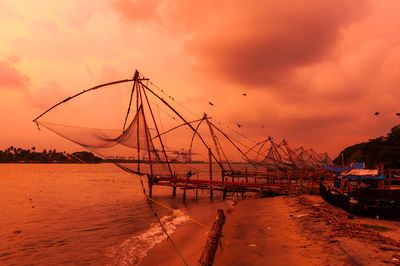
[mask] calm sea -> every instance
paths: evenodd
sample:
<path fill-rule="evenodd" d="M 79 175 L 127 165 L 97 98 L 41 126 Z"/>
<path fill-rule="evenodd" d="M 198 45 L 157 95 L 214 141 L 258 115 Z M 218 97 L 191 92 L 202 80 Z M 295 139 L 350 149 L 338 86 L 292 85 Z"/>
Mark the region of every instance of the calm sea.
<path fill-rule="evenodd" d="M 0 265 L 23 265 L 88 264 L 129 265 L 138 263 L 154 245 L 166 238 L 149 208 L 148 204 L 143 196 L 139 177 L 124 172 L 112 164 L 81 165 L 77 164 L 0 164 Z M 230 204 L 230 201 L 222 201 L 217 195 L 211 203 L 208 197 L 208 192 L 199 192 L 199 199 L 195 200 L 194 191 L 189 191 L 186 202 L 182 202 L 182 192 L 178 191 L 177 197 L 173 198 L 171 188 L 156 187 L 153 191 L 154 198 L 199 220 L 204 220 L 215 215 L 217 208 Z M 154 209 L 159 215 L 168 231 L 172 233 L 181 223 L 190 222 L 183 216 L 177 215 L 154 204 Z M 208 165 L 196 165 L 204 172 L 208 171 Z"/>

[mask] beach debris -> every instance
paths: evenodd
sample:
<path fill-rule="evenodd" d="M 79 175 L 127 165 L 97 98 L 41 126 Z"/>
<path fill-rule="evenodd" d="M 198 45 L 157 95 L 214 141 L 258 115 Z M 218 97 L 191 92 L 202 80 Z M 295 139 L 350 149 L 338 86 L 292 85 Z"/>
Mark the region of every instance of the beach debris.
<path fill-rule="evenodd" d="M 241 94 L 244 96 L 247 96 L 247 94 L 245 93 Z"/>
<path fill-rule="evenodd" d="M 328 242 L 333 243 L 340 242 L 337 240 L 331 240 Z"/>
<path fill-rule="evenodd" d="M 270 228 L 272 227 L 267 227 L 268 230 L 272 229 Z"/>
<path fill-rule="evenodd" d="M 348 219 L 348 214 L 341 209 L 337 209 L 332 206 L 323 204 L 319 207 L 312 206 L 313 203 L 301 196 L 297 198 L 298 205 L 311 211 L 310 217 L 318 217 L 328 225 L 332 233 L 329 236 L 330 240 L 336 237 L 344 237 L 357 238 L 366 241 L 370 241 L 376 245 L 385 246 L 385 249 L 393 247 L 395 251 L 399 250 L 400 242 L 387 236 L 381 234 L 381 232 L 385 232 L 391 229 L 382 226 L 358 224 Z M 302 221 L 308 222 L 309 218 Z M 400 254 L 396 258 L 400 260 Z"/>
<path fill-rule="evenodd" d="M 380 112 L 376 112 L 374 113 L 376 116 L 380 114 Z"/>
<path fill-rule="evenodd" d="M 209 105 L 213 106 L 215 105 L 211 102 L 209 102 Z"/>
<path fill-rule="evenodd" d="M 354 216 L 352 215 L 348 215 L 348 219 L 354 219 Z"/>
<path fill-rule="evenodd" d="M 397 116 L 400 116 L 400 113 L 396 113 Z"/>
<path fill-rule="evenodd" d="M 255 244 L 249 244 L 249 247 L 257 247 L 257 245 Z"/>
<path fill-rule="evenodd" d="M 12 234 L 19 234 L 23 232 L 20 230 L 16 230 L 12 232 L 14 233 Z"/>
<path fill-rule="evenodd" d="M 307 216 L 309 214 L 301 214 L 299 215 L 295 216 L 298 218 L 299 218 Z"/>
<path fill-rule="evenodd" d="M 238 128 L 241 128 L 243 126 L 241 124 L 237 123 Z"/>
<path fill-rule="evenodd" d="M 398 253 L 392 255 L 392 262 L 395 262 L 397 265 L 400 261 L 400 253 L 396 252 Z"/>

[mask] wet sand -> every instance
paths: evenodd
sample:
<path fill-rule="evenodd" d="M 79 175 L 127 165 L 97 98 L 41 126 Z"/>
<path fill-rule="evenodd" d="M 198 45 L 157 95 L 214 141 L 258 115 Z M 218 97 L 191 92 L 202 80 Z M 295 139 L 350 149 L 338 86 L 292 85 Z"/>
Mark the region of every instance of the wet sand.
<path fill-rule="evenodd" d="M 376 265 L 399 264 L 400 254 L 400 222 L 356 217 L 349 214 L 324 202 L 318 195 L 306 195 L 299 197 L 252 198 L 240 201 L 231 209 L 224 210 L 227 217 L 223 230 L 224 237 L 222 254 L 216 257 L 214 265 Z M 191 222 L 187 222 L 176 230 L 171 236 L 179 250 L 189 265 L 196 265 L 201 253 L 201 248 L 206 238 L 205 229 Z M 166 241 L 155 246 L 143 260 L 140 265 L 185 265 L 171 244 Z M 383 226 L 390 231 L 382 232 L 364 227 L 367 225 Z M 214 217 L 201 221 L 210 225 Z"/>

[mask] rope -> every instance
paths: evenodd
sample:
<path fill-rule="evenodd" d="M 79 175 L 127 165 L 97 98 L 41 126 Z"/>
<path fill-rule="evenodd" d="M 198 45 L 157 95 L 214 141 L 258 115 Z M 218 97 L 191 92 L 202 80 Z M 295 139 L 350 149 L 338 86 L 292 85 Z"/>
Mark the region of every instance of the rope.
<path fill-rule="evenodd" d="M 199 119 L 201 118 L 201 117 L 191 111 L 182 104 L 180 102 L 176 101 L 174 97 L 171 96 L 166 93 L 160 88 L 155 84 L 153 82 L 149 81 L 149 83 L 174 102 L 180 106 L 195 117 Z M 251 139 L 245 135 L 235 130 L 222 122 L 217 120 L 214 117 L 213 121 L 214 119 L 218 124 L 222 124 L 223 125 L 231 131 L 253 142 L 254 143 L 256 143 L 256 141 Z"/>
<path fill-rule="evenodd" d="M 163 225 L 157 214 L 154 211 L 154 214 L 160 225 L 163 230 L 167 236 L 167 238 L 171 243 L 175 249 L 176 251 L 183 261 L 185 265 L 188 265 L 188 263 L 187 263 L 182 255 L 171 238 L 168 233 L 164 226 Z"/>

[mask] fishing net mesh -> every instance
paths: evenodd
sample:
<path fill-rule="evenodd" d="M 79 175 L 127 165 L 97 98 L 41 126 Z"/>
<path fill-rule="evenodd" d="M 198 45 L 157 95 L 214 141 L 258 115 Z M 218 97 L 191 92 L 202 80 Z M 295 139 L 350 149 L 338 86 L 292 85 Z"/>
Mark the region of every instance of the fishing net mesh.
<path fill-rule="evenodd" d="M 151 172 L 148 165 L 137 166 L 136 164 L 123 163 L 125 158 L 129 162 L 141 160 L 144 161 L 149 161 L 149 157 L 154 163 L 152 166 L 154 175 L 164 175 L 168 173 L 168 169 L 166 163 L 166 158 L 160 147 L 158 147 L 153 143 L 158 141 L 156 140 L 153 141 L 146 123 L 141 105 L 135 116 L 125 130 L 90 128 L 56 124 L 41 121 L 37 123 L 41 126 L 64 138 L 69 140 L 100 156 L 113 162 L 118 162 L 117 165 L 129 172 L 144 174 Z"/>

